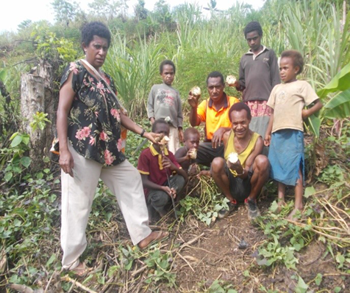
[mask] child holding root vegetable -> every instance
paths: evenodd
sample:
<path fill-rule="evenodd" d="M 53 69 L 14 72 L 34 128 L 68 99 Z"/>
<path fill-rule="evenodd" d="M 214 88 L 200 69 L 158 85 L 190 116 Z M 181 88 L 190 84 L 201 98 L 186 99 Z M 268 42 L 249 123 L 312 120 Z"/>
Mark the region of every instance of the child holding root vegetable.
<path fill-rule="evenodd" d="M 146 202 L 149 214 L 150 222 L 156 223 L 162 216 L 166 215 L 171 208 L 171 203 L 175 204 L 173 200 L 181 190 L 185 184 L 187 177 L 186 172 L 184 171 L 176 160 L 172 152 L 168 151 L 167 147 L 169 131 L 169 125 L 165 120 L 159 119 L 154 122 L 152 126 L 152 131 L 156 133 L 163 134 L 164 138 L 158 144 L 154 144 L 141 152 L 139 159 L 137 168 L 141 175 L 143 185 L 146 198 Z"/>
<path fill-rule="evenodd" d="M 194 164 L 197 156 L 197 152 L 199 145 L 200 138 L 200 134 L 198 130 L 196 128 L 190 127 L 191 128 L 187 128 L 184 132 L 184 146 L 177 150 L 175 154 L 175 157 L 177 161 L 186 172 L 190 172 L 190 167 Z"/>
<path fill-rule="evenodd" d="M 270 173 L 270 177 L 278 182 L 278 204 L 280 209 L 285 203 L 285 186 L 290 185 L 295 186 L 295 206 L 288 218 L 293 218 L 297 211 L 303 211 L 303 184 L 305 173 L 303 131 L 303 120 L 307 118 L 322 108 L 322 104 L 317 95 L 308 82 L 296 79 L 296 76 L 302 72 L 304 63 L 302 56 L 298 51 L 292 50 L 282 52 L 280 63 L 280 76 L 283 83 L 275 86 L 272 91 L 267 104 L 272 110 L 268 127 L 266 131 L 264 143 L 266 146 L 270 146 L 268 158 L 271 166 Z M 310 108 L 306 109 L 303 107 L 313 104 Z"/>

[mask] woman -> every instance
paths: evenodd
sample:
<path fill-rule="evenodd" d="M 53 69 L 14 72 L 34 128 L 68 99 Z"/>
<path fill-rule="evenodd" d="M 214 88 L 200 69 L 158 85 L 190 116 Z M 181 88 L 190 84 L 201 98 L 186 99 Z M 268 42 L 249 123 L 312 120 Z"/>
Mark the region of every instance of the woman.
<path fill-rule="evenodd" d="M 121 106 L 112 91 L 116 92 L 113 83 L 108 75 L 102 72 L 100 68 L 104 63 L 110 43 L 111 37 L 109 30 L 105 25 L 99 22 L 92 22 L 85 25 L 82 30 L 82 47 L 85 53 L 85 60 L 73 62 L 67 67 L 62 77 L 57 116 L 57 128 L 59 143 L 62 189 L 62 203 L 61 244 L 63 251 L 62 268 L 73 271 L 80 276 L 88 272 L 84 264 L 79 262 L 79 258 L 87 246 L 85 232 L 92 203 L 99 178 L 101 178 L 115 195 L 125 220 L 131 238 L 134 245 L 138 244 L 141 249 L 147 247 L 152 241 L 164 238 L 168 234 L 162 231 L 152 232 L 148 226 L 148 216 L 140 174 L 125 158 L 122 149 L 121 126 L 153 141 L 157 135 L 145 131 L 124 114 Z"/>

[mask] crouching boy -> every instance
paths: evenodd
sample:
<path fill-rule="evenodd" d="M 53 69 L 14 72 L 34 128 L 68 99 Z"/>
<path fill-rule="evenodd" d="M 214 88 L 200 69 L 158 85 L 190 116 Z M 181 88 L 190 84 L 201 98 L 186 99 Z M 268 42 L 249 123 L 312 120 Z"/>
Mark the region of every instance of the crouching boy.
<path fill-rule="evenodd" d="M 175 198 L 185 184 L 187 179 L 186 173 L 177 162 L 173 153 L 168 150 L 166 145 L 154 144 L 141 152 L 138 163 L 138 169 L 141 175 L 149 214 L 150 222 L 157 222 L 162 216 L 166 215 L 171 208 L 172 202 L 171 197 Z M 169 124 L 163 120 L 159 119 L 154 122 L 152 126 L 152 132 L 162 134 L 169 136 Z"/>

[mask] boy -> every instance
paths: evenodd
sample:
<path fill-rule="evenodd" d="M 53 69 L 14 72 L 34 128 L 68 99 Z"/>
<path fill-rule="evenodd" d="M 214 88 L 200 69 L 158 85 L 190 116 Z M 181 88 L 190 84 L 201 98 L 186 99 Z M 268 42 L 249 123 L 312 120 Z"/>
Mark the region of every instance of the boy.
<path fill-rule="evenodd" d="M 142 181 L 145 193 L 147 206 L 149 214 L 150 222 L 156 222 L 163 216 L 167 214 L 172 201 L 170 197 L 175 198 L 184 186 L 187 179 L 186 173 L 177 162 L 172 152 L 168 151 L 167 147 L 159 144 L 154 144 L 141 152 L 138 163 L 138 169 L 141 174 Z M 154 122 L 152 126 L 152 132 L 162 134 L 169 136 L 169 125 L 165 120 L 159 119 Z"/>
<path fill-rule="evenodd" d="M 254 21 L 247 24 L 244 30 L 244 35 L 250 49 L 242 57 L 240 61 L 239 72 L 239 80 L 237 80 L 235 86 L 237 90 L 243 92 L 243 101 L 250 107 L 252 118 L 250 125 L 250 129 L 264 137 L 269 120 L 270 111 L 266 104 L 272 89 L 276 85 L 280 83 L 280 78 L 278 68 L 278 64 L 276 55 L 274 51 L 262 45 L 261 41 L 263 33 L 259 22 Z"/>
<path fill-rule="evenodd" d="M 190 169 L 190 166 L 195 163 L 197 152 L 199 145 L 200 136 L 199 132 L 196 128 L 190 127 L 191 128 L 187 128 L 184 132 L 184 146 L 177 150 L 175 154 L 175 157 L 177 161 L 181 166 L 183 170 L 184 170 L 188 173 Z"/>
<path fill-rule="evenodd" d="M 182 107 L 179 92 L 171 86 L 174 79 L 176 69 L 174 63 L 170 60 L 164 60 L 160 65 L 160 72 L 163 82 L 162 84 L 157 84 L 152 86 L 148 99 L 147 106 L 147 111 L 149 119 L 152 125 L 156 119 L 164 119 L 168 122 L 170 127 L 169 136 L 170 140 L 168 144 L 169 149 L 173 154 L 180 146 L 180 141 L 183 141 L 182 121 L 183 123 Z"/>

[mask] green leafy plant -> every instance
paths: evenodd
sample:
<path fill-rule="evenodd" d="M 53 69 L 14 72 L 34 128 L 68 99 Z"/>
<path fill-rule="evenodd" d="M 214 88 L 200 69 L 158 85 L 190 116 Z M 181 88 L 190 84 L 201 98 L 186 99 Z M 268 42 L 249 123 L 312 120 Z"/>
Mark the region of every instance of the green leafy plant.
<path fill-rule="evenodd" d="M 344 181 L 344 171 L 340 166 L 336 165 L 328 165 L 321 173 L 319 177 L 318 176 L 318 181 L 322 182 L 328 185 L 331 185 L 335 183 Z"/>
<path fill-rule="evenodd" d="M 215 280 L 210 286 L 206 292 L 209 293 L 238 293 L 238 291 L 234 289 L 233 290 L 233 285 L 221 280 Z"/>
<path fill-rule="evenodd" d="M 47 113 L 39 112 L 35 112 L 37 113 L 33 115 L 33 120 L 34 121 L 30 122 L 30 126 L 33 130 L 34 131 L 38 128 L 43 131 L 47 123 L 51 123 L 51 121 L 45 117 L 49 116 L 48 115 Z"/>
<path fill-rule="evenodd" d="M 200 178 L 197 186 L 200 196 L 198 197 L 187 196 L 182 200 L 180 202 L 181 207 L 179 213 L 180 219 L 184 220 L 185 216 L 190 213 L 194 215 L 198 219 L 208 225 L 212 224 L 217 219 L 219 211 L 224 208 L 228 208 L 228 200 L 220 193 L 219 193 L 216 185 L 210 177 L 210 179 L 204 178 Z"/>
<path fill-rule="evenodd" d="M 159 251 L 161 250 L 156 250 L 149 253 L 148 257 L 144 261 L 147 266 L 150 270 L 150 272 L 145 282 L 147 283 L 156 282 L 154 283 L 162 282 L 166 283 L 168 287 L 175 287 L 175 274 L 170 271 L 172 261 L 172 257 L 170 252 L 164 254 Z"/>
<path fill-rule="evenodd" d="M 4 148 L 0 149 L 2 157 L 1 164 L 1 168 L 6 165 L 4 172 L 4 178 L 6 182 L 14 181 L 17 177 L 21 177 L 22 172 L 28 168 L 29 168 L 31 161 L 29 157 L 24 155 L 29 149 L 29 135 L 20 133 L 16 131 L 10 138 L 11 143 L 9 148 Z"/>

